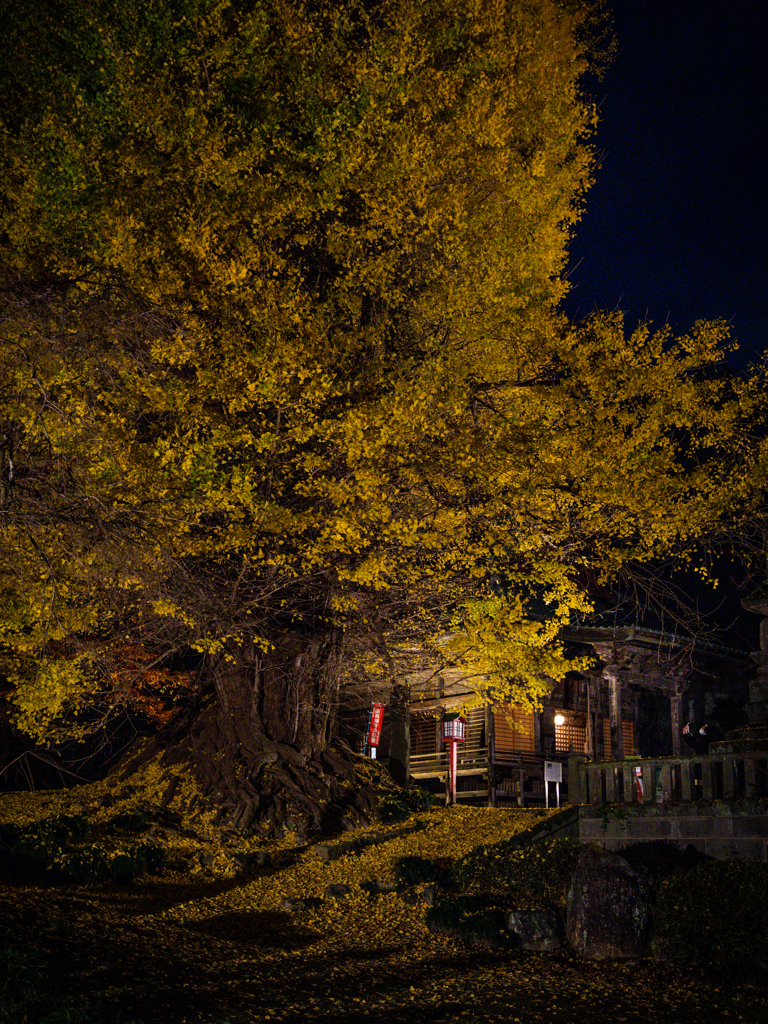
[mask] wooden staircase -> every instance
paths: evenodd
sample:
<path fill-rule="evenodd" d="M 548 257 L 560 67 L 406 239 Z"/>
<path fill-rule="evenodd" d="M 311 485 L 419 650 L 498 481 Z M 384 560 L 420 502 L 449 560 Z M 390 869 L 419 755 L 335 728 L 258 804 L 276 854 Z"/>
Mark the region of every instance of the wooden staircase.
<path fill-rule="evenodd" d="M 489 749 L 485 740 L 485 708 L 471 708 L 465 715 L 467 722 L 464 743 L 458 744 L 457 759 L 457 802 L 464 800 L 481 800 L 490 805 L 490 791 L 489 778 L 490 772 Z M 442 781 L 446 803 L 448 799 L 449 754 L 446 750 L 410 756 L 410 775 L 418 783 Z"/>

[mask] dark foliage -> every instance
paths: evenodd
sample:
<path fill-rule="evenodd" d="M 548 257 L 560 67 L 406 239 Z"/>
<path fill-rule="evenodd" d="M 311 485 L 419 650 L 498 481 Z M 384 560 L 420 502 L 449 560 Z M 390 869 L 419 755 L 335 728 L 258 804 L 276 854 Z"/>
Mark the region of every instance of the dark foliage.
<path fill-rule="evenodd" d="M 768 863 L 734 860 L 704 862 L 687 871 L 680 871 L 662 880 L 657 897 L 654 945 L 658 955 L 671 956 L 695 964 L 710 976 L 718 979 L 756 976 L 768 980 Z"/>
<path fill-rule="evenodd" d="M 402 789 L 384 798 L 379 805 L 381 820 L 386 823 L 406 820 L 412 813 L 430 809 L 434 804 L 433 795 L 417 786 L 406 789 Z"/>
<path fill-rule="evenodd" d="M 115 850 L 107 849 L 98 842 L 84 843 L 90 834 L 90 825 L 86 818 L 79 816 L 58 815 L 20 828 L 5 824 L 0 827 L 0 864 L 14 874 L 25 876 L 43 875 L 52 880 L 64 883 L 83 883 L 112 881 L 126 883 L 143 874 L 161 872 L 165 862 L 165 852 L 160 848 L 148 843 Z M 139 815 L 125 815 L 124 818 L 138 819 Z"/>
<path fill-rule="evenodd" d="M 438 867 L 433 861 L 417 856 L 406 856 L 398 859 L 395 865 L 395 871 L 398 881 L 405 885 L 412 885 L 437 881 L 441 875 Z"/>
<path fill-rule="evenodd" d="M 0 948 L 0 1020 L 5 1024 L 99 1024 L 131 1024 L 118 1009 L 97 1004 L 74 1006 L 68 1001 L 64 1006 L 61 1000 L 61 980 L 40 950 L 33 948 L 21 948 L 5 942 Z"/>
<path fill-rule="evenodd" d="M 550 907 L 564 909 L 568 885 L 576 864 L 580 844 L 577 840 L 565 839 L 538 842 L 521 849 L 515 838 L 497 843 L 478 847 L 457 862 L 451 879 L 458 888 L 465 891 L 503 894 L 507 905 L 519 908 L 542 909 Z"/>
<path fill-rule="evenodd" d="M 426 915 L 427 926 L 433 931 L 451 936 L 473 944 L 480 944 L 495 948 L 514 948 L 516 941 L 506 928 L 507 915 L 504 909 L 493 905 L 492 898 L 475 895 L 461 895 L 447 898 L 429 908 Z"/>

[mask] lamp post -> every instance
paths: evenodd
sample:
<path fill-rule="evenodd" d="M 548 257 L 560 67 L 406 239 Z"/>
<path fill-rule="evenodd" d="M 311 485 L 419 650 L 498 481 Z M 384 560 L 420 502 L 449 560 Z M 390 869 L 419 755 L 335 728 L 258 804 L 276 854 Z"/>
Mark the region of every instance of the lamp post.
<path fill-rule="evenodd" d="M 465 741 L 466 718 L 458 715 L 451 715 L 442 720 L 442 734 L 443 742 L 449 744 L 450 748 L 449 793 L 449 804 L 456 804 L 457 752 L 457 743 Z"/>

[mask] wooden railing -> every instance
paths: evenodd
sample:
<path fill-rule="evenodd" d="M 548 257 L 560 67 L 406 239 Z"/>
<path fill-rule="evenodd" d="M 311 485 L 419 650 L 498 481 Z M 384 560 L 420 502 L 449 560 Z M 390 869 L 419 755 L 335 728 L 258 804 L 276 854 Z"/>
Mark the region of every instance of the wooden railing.
<path fill-rule="evenodd" d="M 486 800 L 490 798 L 490 772 L 489 751 L 487 747 L 459 747 L 457 769 L 457 800 L 477 799 Z M 410 777 L 425 784 L 435 780 L 443 783 L 444 791 L 438 793 L 433 790 L 433 795 L 438 799 L 444 799 L 447 804 L 450 800 L 449 789 L 449 753 L 444 751 L 434 753 L 410 756 Z M 480 776 L 482 781 L 479 787 L 475 783 L 475 788 L 467 788 L 467 784 L 472 785 L 471 776 Z"/>
<path fill-rule="evenodd" d="M 545 804 L 544 779 L 544 756 L 527 753 L 496 752 L 491 763 L 489 747 L 458 747 L 458 801 L 473 798 L 486 799 L 494 805 L 507 806 L 511 803 L 522 806 Z M 416 782 L 429 787 L 438 795 L 433 785 L 438 782 L 448 786 L 449 756 L 447 752 L 411 755 L 409 774 Z M 549 756 L 549 760 L 565 761 L 569 755 L 559 754 Z M 483 780 L 470 789 L 472 776 Z"/>
<path fill-rule="evenodd" d="M 590 804 L 609 803 L 688 803 L 700 800 L 730 799 L 737 797 L 754 798 L 768 796 L 768 752 L 717 753 L 693 757 L 628 758 L 618 761 L 591 762 L 576 754 L 569 757 L 569 802 Z"/>
<path fill-rule="evenodd" d="M 410 774 L 415 778 L 443 777 L 447 774 L 449 766 L 449 753 L 445 751 L 410 756 Z M 487 772 L 489 764 L 489 754 L 488 747 L 466 748 L 459 747 L 457 759 L 459 776 Z"/>

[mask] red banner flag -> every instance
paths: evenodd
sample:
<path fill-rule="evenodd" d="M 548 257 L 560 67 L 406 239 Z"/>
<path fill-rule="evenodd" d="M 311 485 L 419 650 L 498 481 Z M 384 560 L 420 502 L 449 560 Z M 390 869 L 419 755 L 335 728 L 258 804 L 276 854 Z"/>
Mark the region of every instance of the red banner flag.
<path fill-rule="evenodd" d="M 377 747 L 380 741 L 382 724 L 385 705 L 375 702 L 372 706 L 367 739 L 367 743 L 372 747 Z"/>

